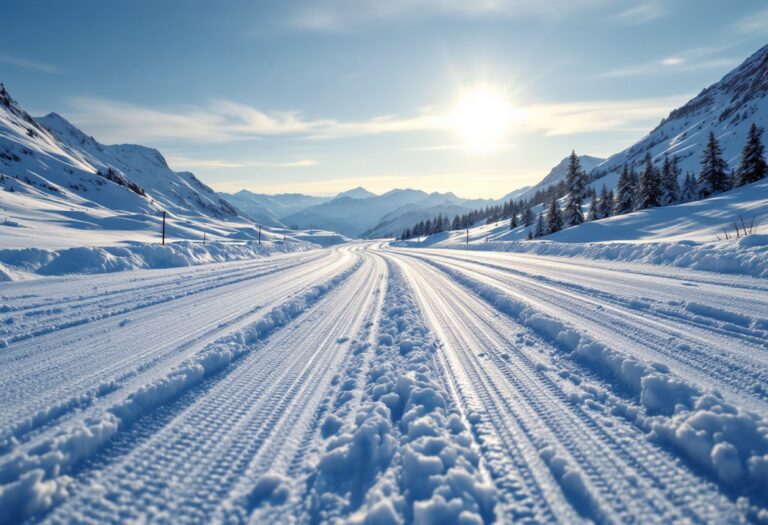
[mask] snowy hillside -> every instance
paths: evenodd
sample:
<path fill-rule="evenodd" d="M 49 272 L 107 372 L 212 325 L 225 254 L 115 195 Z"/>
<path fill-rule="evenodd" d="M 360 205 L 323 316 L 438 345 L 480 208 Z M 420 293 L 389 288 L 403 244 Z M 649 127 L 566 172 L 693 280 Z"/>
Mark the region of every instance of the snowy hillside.
<path fill-rule="evenodd" d="M 724 157 L 731 168 L 735 168 L 749 128 L 752 123 L 765 128 L 768 123 L 768 45 L 766 45 L 718 82 L 708 87 L 682 107 L 676 109 L 643 139 L 629 148 L 612 156 L 593 170 L 591 176 L 596 177 L 602 176 L 598 184 L 606 183 L 609 187 L 614 187 L 619 173 L 624 163 L 640 165 L 648 151 L 657 163 L 665 153 L 677 157 L 683 172 L 689 171 L 698 173 L 700 158 L 710 132 L 714 132 L 723 150 Z"/>
<path fill-rule="evenodd" d="M 502 200 L 527 198 L 538 190 L 561 181 L 565 179 L 567 172 L 569 156 L 565 158 L 551 169 L 549 173 L 536 185 L 512 192 L 504 196 Z M 605 159 L 588 155 L 579 155 L 578 158 L 582 169 L 588 172 L 604 162 Z"/>
<path fill-rule="evenodd" d="M 749 224 L 754 219 L 757 224 L 757 231 L 768 231 L 768 178 L 709 198 L 671 206 L 652 208 L 589 222 L 541 237 L 546 240 L 571 243 L 586 242 L 652 242 L 690 240 L 702 242 L 714 241 L 725 236 L 724 232 L 733 230 L 733 221 L 742 219 Z M 531 227 L 519 226 L 510 230 L 509 220 L 494 223 L 478 225 L 470 229 L 470 242 L 506 241 L 525 240 Z M 465 244 L 466 232 L 462 230 L 439 235 L 426 242 L 441 246 L 454 246 Z"/>
<path fill-rule="evenodd" d="M 138 145 L 102 145 L 93 138 L 88 136 L 55 112 L 35 120 L 49 131 L 71 155 L 82 157 L 91 165 L 104 173 L 111 167 L 145 190 L 148 197 L 164 209 L 177 215 L 194 216 L 206 216 L 220 218 L 230 218 L 238 216 L 235 208 L 189 172 L 175 172 L 171 170 L 164 158 L 157 150 Z"/>
<path fill-rule="evenodd" d="M 98 169 L 104 165 L 95 166 L 93 159 L 61 142 L 50 132 L 37 122 L 12 99 L 4 87 L 0 86 L 0 173 L 6 176 L 2 181 L 3 189 L 37 197 L 48 197 L 89 207 L 99 207 L 129 211 L 135 213 L 156 213 L 161 209 L 152 203 L 145 190 L 118 171 L 109 174 Z"/>

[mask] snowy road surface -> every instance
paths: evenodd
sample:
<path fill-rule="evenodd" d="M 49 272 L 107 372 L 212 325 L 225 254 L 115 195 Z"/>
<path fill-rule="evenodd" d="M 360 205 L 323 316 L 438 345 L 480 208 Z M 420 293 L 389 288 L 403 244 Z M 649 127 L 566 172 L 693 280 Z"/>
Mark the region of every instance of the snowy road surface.
<path fill-rule="evenodd" d="M 360 243 L 323 250 L 187 268 L 51 278 L 0 284 L 0 523 L 38 522 L 281 523 L 353 522 L 357 523 L 626 522 L 768 522 L 768 281 L 658 266 L 517 254 L 392 248 L 383 243 Z"/>

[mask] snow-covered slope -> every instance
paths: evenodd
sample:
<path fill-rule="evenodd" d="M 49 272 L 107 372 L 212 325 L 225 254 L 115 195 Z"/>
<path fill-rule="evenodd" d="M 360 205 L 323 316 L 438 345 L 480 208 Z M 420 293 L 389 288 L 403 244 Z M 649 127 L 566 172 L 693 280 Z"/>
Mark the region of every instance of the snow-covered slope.
<path fill-rule="evenodd" d="M 0 245 L 4 248 L 41 248 L 55 250 L 76 246 L 107 246 L 117 244 L 158 242 L 161 237 L 163 211 L 167 214 L 166 237 L 169 241 L 184 240 L 202 241 L 229 240 L 281 240 L 291 233 L 279 229 L 262 231 L 249 219 L 238 216 L 236 208 L 188 172 L 173 172 L 157 150 L 137 145 L 102 145 L 55 113 L 35 120 L 13 100 L 4 87 L 0 87 L 0 206 L 3 210 L 0 225 Z"/>
<path fill-rule="evenodd" d="M 232 204 L 244 215 L 258 224 L 271 227 L 282 227 L 284 226 L 273 210 L 258 203 L 258 201 L 250 197 L 252 194 L 246 190 L 242 190 L 234 194 L 219 193 L 221 197 Z"/>
<path fill-rule="evenodd" d="M 37 122 L 12 99 L 0 83 L 0 173 L 5 176 L 1 181 L 3 189 L 41 198 L 53 198 L 76 205 L 122 210 L 137 213 L 153 213 L 160 210 L 146 195 L 146 191 L 118 171 L 107 176 L 103 164 L 97 165 L 95 160 L 84 153 L 75 150 L 57 139 L 52 133 Z"/>
<path fill-rule="evenodd" d="M 106 172 L 110 167 L 115 169 L 142 188 L 150 198 L 165 209 L 177 215 L 194 216 L 207 216 L 219 218 L 230 218 L 238 215 L 235 208 L 189 172 L 176 172 L 171 170 L 164 158 L 157 150 L 138 145 L 102 145 L 93 138 L 88 136 L 55 112 L 35 120 L 50 132 L 70 155 L 80 157 L 102 172 Z"/>
<path fill-rule="evenodd" d="M 596 221 L 587 222 L 581 225 L 564 229 L 559 232 L 542 237 L 543 240 L 570 243 L 590 243 L 613 242 L 636 243 L 683 241 L 710 242 L 730 236 L 735 236 L 734 221 L 743 222 L 748 226 L 754 223 L 756 233 L 768 233 L 768 178 L 757 182 L 705 199 L 677 205 L 645 209 Z M 479 224 L 469 229 L 469 245 L 525 240 L 531 227 L 521 225 L 511 230 L 508 219 L 489 224 Z M 423 240 L 420 246 L 459 247 L 467 245 L 467 230 L 461 230 L 433 235 Z"/>
<path fill-rule="evenodd" d="M 521 190 L 517 190 L 506 195 L 503 200 L 526 198 L 534 193 L 539 189 L 543 189 L 566 178 L 568 167 L 569 157 L 566 157 L 554 167 L 550 171 L 541 181 L 532 187 Z M 588 155 L 579 155 L 579 159 L 581 167 L 584 171 L 589 172 L 599 165 L 606 161 L 604 159 Z"/>
<path fill-rule="evenodd" d="M 665 153 L 676 157 L 683 171 L 698 173 L 700 158 L 710 132 L 715 134 L 723 151 L 724 157 L 731 168 L 735 168 L 749 128 L 752 123 L 765 127 L 768 122 L 768 45 L 766 45 L 718 82 L 705 89 L 697 96 L 681 107 L 675 110 L 644 138 L 629 148 L 611 157 L 592 171 L 592 177 L 604 176 L 597 184 L 605 183 L 610 187 L 614 187 L 623 163 L 640 163 L 649 151 L 658 163 Z"/>

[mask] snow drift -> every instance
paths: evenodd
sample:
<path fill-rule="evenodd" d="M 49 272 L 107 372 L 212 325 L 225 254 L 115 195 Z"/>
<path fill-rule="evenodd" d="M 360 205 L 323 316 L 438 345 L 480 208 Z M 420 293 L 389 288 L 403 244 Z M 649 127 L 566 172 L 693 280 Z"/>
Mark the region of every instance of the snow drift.
<path fill-rule="evenodd" d="M 51 276 L 71 274 L 91 274 L 143 269 L 152 269 L 180 267 L 269 256 L 274 254 L 307 251 L 318 246 L 307 242 L 274 242 L 259 244 L 254 242 L 238 243 L 229 243 L 217 242 L 205 244 L 187 241 L 163 245 L 155 244 L 140 244 L 123 247 L 82 247 L 59 250 L 48 250 L 31 248 L 0 250 L 0 281 L 12 281 L 39 276 Z"/>

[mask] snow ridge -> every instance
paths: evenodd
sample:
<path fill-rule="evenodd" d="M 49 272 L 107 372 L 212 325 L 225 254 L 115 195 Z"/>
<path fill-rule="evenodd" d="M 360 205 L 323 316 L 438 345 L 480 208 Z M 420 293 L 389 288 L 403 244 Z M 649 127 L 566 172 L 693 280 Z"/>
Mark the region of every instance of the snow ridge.
<path fill-rule="evenodd" d="M 466 422 L 439 380 L 439 371 L 434 355 L 440 347 L 426 326 L 417 306 L 412 292 L 399 269 L 388 261 L 389 276 L 377 343 L 365 384 L 362 404 L 351 417 L 328 416 L 323 428 L 327 438 L 326 449 L 319 462 L 312 498 L 312 515 L 321 522 L 349 518 L 351 523 L 489 523 L 497 520 L 495 489 L 481 465 L 477 446 Z"/>
<path fill-rule="evenodd" d="M 455 244 L 452 249 L 528 253 L 545 256 L 576 257 L 591 259 L 631 262 L 689 268 L 704 271 L 752 276 L 759 278 L 768 278 L 768 235 L 756 234 L 733 241 L 725 241 L 718 243 L 701 243 L 689 241 L 641 243 L 568 243 L 542 240 L 534 242 L 524 241 L 490 242 L 466 245 Z"/>

